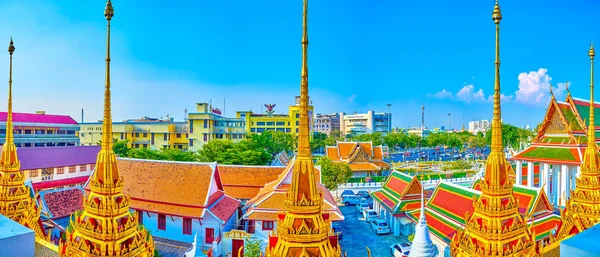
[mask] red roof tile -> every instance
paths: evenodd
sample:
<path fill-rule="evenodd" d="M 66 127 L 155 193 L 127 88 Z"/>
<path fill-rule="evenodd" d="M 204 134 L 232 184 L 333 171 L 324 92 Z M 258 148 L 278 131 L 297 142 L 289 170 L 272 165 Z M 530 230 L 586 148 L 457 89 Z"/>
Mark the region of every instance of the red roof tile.
<path fill-rule="evenodd" d="M 57 218 L 64 217 L 70 215 L 76 211 L 83 209 L 83 193 L 81 189 L 77 188 L 72 188 L 66 190 L 47 192 L 42 195 L 47 208 L 53 218 Z"/>
<path fill-rule="evenodd" d="M 77 125 L 78 123 L 68 115 L 61 115 L 43 114 L 21 113 L 13 113 L 13 122 L 32 123 L 58 124 L 62 124 Z M 6 122 L 7 116 L 7 112 L 0 112 L 0 122 Z"/>
<path fill-rule="evenodd" d="M 229 220 L 236 211 L 240 205 L 240 201 L 226 195 L 222 198 L 214 205 L 209 209 L 211 213 L 212 213 L 225 223 Z"/>

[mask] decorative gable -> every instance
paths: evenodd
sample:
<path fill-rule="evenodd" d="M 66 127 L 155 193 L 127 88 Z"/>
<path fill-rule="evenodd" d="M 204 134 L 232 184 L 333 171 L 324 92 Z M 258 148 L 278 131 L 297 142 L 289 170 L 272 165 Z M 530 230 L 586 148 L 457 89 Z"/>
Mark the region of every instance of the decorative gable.
<path fill-rule="evenodd" d="M 368 157 L 361 147 L 357 146 L 352 153 L 351 157 L 349 158 L 349 162 L 369 162 L 369 158 Z"/>

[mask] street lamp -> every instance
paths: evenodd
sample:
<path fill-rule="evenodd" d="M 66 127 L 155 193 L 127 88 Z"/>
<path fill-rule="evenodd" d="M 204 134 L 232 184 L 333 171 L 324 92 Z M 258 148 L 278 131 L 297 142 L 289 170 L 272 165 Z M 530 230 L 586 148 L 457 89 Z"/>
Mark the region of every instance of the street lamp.
<path fill-rule="evenodd" d="M 392 130 L 391 113 L 391 104 L 389 103 L 387 104 L 388 110 L 388 132 L 391 132 Z"/>

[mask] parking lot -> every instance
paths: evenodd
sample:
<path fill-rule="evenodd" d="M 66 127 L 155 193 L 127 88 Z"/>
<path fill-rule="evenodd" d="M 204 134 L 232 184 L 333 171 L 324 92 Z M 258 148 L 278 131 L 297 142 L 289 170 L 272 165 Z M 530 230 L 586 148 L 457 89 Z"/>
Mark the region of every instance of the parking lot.
<path fill-rule="evenodd" d="M 341 222 L 343 237 L 340 244 L 343 252 L 347 252 L 347 257 L 367 257 L 367 252 L 366 247 L 369 247 L 372 257 L 385 257 L 390 256 L 390 246 L 393 244 L 403 242 L 408 242 L 405 238 L 393 236 L 392 233 L 385 235 L 376 235 L 370 226 L 358 212 L 354 206 L 339 206 L 345 218 L 345 220 Z"/>

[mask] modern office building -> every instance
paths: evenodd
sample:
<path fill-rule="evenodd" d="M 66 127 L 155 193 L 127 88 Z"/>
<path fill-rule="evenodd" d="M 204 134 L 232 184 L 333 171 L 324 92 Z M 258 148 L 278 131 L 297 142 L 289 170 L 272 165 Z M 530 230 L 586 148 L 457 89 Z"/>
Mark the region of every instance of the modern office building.
<path fill-rule="evenodd" d="M 245 120 L 246 128 L 246 132 L 253 133 L 260 133 L 264 131 L 279 131 L 296 135 L 299 131 L 300 103 L 300 99 L 298 95 L 295 100 L 296 100 L 294 105 L 289 106 L 288 110 L 288 114 L 276 114 L 274 109 L 275 105 L 273 104 L 265 104 L 266 110 L 264 114 L 253 113 L 252 111 L 236 111 L 236 118 Z M 312 129 L 313 108 L 311 104 L 309 107 L 308 105 L 310 122 Z M 310 134 L 312 135 L 312 130 Z"/>
<path fill-rule="evenodd" d="M 113 122 L 113 138 L 120 140 L 128 140 L 128 146 L 131 148 L 148 148 L 152 149 L 169 148 L 175 148 L 184 150 L 188 149 L 188 124 L 184 121 L 174 121 L 173 118 L 160 119 L 145 117 L 139 119 L 131 119 L 120 122 Z M 88 122 L 80 124 L 81 129 L 79 134 L 81 145 L 96 145 L 100 142 L 102 135 L 102 121 L 97 122 Z"/>
<path fill-rule="evenodd" d="M 480 132 L 484 133 L 491 128 L 491 125 L 489 121 L 487 120 L 480 120 L 478 121 L 470 121 L 469 124 L 468 131 L 473 134 L 478 134 L 476 133 Z"/>
<path fill-rule="evenodd" d="M 79 145 L 80 141 L 78 136 L 79 126 L 77 122 L 68 115 L 57 115 L 45 114 L 45 111 L 39 111 L 34 114 L 30 113 L 13 113 L 13 119 L 15 143 L 17 147 L 43 147 L 66 146 L 74 146 Z M 7 112 L 0 112 L 0 144 L 4 144 L 6 133 L 6 126 Z"/>
<path fill-rule="evenodd" d="M 313 123 L 313 131 L 326 134 L 330 136 L 332 131 L 340 131 L 340 113 L 335 113 L 331 114 L 316 114 L 313 118 L 314 122 Z"/>
<path fill-rule="evenodd" d="M 376 113 L 373 111 L 368 111 L 367 113 L 359 114 L 355 113 L 351 115 L 347 115 L 344 113 L 340 113 L 340 129 L 344 135 L 360 134 L 371 133 L 379 132 L 384 134 L 392 131 L 391 121 L 391 113 Z"/>
<path fill-rule="evenodd" d="M 246 138 L 246 120 L 243 118 L 231 118 L 223 117 L 219 109 L 213 109 L 208 103 L 196 103 L 197 112 L 193 113 L 189 113 L 187 118 L 189 130 L 189 144 L 188 148 L 191 150 L 198 150 L 212 139 L 228 139 L 237 142 L 245 138 Z"/>

